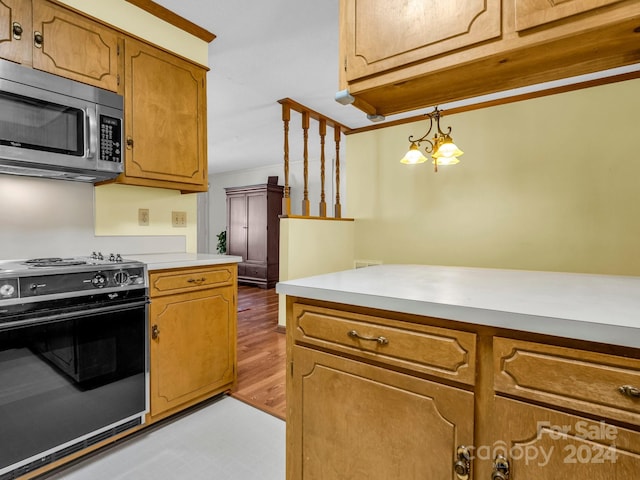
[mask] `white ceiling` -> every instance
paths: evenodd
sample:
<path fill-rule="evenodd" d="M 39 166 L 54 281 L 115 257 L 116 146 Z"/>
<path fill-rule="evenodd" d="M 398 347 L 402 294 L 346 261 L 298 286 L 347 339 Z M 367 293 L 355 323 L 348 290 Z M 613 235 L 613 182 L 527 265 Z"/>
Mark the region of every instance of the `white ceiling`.
<path fill-rule="evenodd" d="M 333 100 L 338 87 L 338 0 L 154 0 L 159 4 L 215 34 L 217 38 L 209 45 L 208 112 L 209 170 L 212 174 L 281 163 L 283 159 L 283 127 L 279 99 L 288 97 L 351 128 L 372 124 L 364 113 L 354 107 L 341 105 Z M 292 122 L 291 129 L 300 128 Z"/>
<path fill-rule="evenodd" d="M 338 86 L 338 0 L 155 0 L 155 2 L 215 34 L 217 38 L 209 45 L 208 102 L 209 173 L 213 174 L 283 163 L 283 127 L 279 99 L 288 97 L 351 128 L 371 125 L 365 114 L 354 107 L 339 105 L 334 99 Z M 439 106 L 444 109 L 525 93 L 627 72 L 640 70 L 640 63 L 625 67 L 455 102 Z M 388 117 L 386 121 L 428 112 L 433 108 L 429 108 Z M 300 129 L 292 115 L 291 133 Z"/>

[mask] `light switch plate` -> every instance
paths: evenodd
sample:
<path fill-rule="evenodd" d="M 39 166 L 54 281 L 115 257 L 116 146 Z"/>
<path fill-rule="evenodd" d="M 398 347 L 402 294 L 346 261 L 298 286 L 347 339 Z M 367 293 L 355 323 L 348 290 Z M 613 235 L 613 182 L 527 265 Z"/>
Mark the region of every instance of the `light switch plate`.
<path fill-rule="evenodd" d="M 149 226 L 149 209 L 141 208 L 138 211 L 138 222 L 139 226 Z"/>
<path fill-rule="evenodd" d="M 172 222 L 172 226 L 175 227 L 186 227 L 187 225 L 187 216 L 186 212 L 182 211 L 172 211 L 171 216 Z"/>

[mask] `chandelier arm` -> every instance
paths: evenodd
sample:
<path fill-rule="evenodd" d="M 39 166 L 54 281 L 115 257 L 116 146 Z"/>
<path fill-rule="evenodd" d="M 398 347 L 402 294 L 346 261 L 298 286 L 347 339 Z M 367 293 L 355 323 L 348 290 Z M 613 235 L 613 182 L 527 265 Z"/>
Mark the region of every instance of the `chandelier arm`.
<path fill-rule="evenodd" d="M 429 144 L 429 146 L 425 148 L 425 152 L 429 153 L 433 152 L 434 145 L 427 137 L 431 132 L 433 128 L 433 114 L 428 114 L 429 122 L 429 127 L 426 133 L 422 137 L 418 139 L 414 139 L 414 136 L 412 135 L 408 137 L 409 142 L 418 146 L 425 142 Z M 439 125 L 438 128 L 439 131 Z"/>
<path fill-rule="evenodd" d="M 448 135 L 450 134 L 452 129 L 450 125 L 447 131 L 443 132 L 440 125 L 440 116 L 441 118 L 440 112 L 442 111 L 436 109 L 434 113 L 436 118 L 436 122 L 437 132 L 441 135 Z"/>

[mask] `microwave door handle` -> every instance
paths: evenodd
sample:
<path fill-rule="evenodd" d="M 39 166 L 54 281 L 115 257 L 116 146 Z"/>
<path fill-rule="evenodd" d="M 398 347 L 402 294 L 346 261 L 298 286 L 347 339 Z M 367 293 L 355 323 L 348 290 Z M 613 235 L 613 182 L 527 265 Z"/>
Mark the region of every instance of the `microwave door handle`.
<path fill-rule="evenodd" d="M 97 148 L 99 139 L 98 140 L 99 131 L 97 127 L 97 119 L 96 110 L 93 108 L 88 108 L 86 112 L 85 125 L 86 153 L 87 159 L 92 159 L 96 157 Z M 92 132 L 96 132 L 96 138 L 93 138 Z"/>

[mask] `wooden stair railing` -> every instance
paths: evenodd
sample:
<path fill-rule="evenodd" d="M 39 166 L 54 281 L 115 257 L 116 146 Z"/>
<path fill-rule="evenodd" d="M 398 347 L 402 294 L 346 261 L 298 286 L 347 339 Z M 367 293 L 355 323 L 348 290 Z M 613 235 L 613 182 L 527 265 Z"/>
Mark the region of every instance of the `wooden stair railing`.
<path fill-rule="evenodd" d="M 310 119 L 317 120 L 320 149 L 320 199 L 318 207 L 319 218 L 331 218 L 342 219 L 342 213 L 340 199 L 340 143 L 342 133 L 349 132 L 349 128 L 332 119 L 302 105 L 288 98 L 277 101 L 282 105 L 282 118 L 284 126 L 284 172 L 283 215 L 292 217 L 289 178 L 290 157 L 289 146 L 289 126 L 291 119 L 291 110 L 301 114 L 302 122 L 303 148 L 303 189 L 302 214 L 294 216 L 310 217 L 309 184 L 309 135 Z M 333 217 L 327 217 L 327 205 L 325 191 L 325 140 L 327 132 L 327 126 L 332 127 L 334 131 L 335 155 L 335 200 Z"/>

